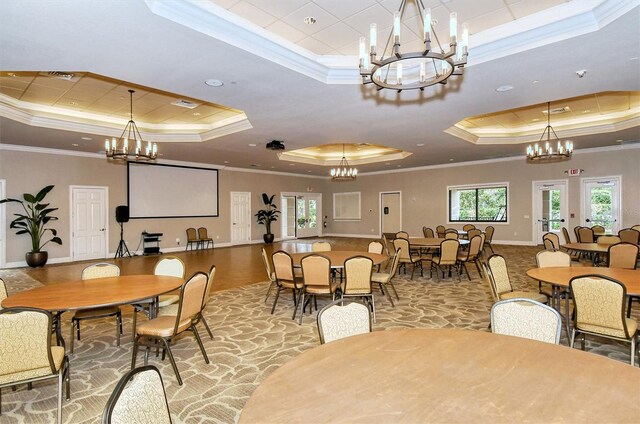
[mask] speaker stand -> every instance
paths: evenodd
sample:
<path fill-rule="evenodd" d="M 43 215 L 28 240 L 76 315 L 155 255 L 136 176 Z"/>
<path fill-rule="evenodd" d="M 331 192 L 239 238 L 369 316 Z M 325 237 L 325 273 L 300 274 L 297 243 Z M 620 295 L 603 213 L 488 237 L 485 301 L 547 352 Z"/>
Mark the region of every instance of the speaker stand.
<path fill-rule="evenodd" d="M 115 255 L 114 260 L 115 258 L 124 257 L 126 253 L 127 257 L 131 257 L 131 255 L 124 240 L 123 235 L 123 223 L 121 222 L 119 223 L 121 228 L 120 233 L 120 241 L 117 249 Z"/>

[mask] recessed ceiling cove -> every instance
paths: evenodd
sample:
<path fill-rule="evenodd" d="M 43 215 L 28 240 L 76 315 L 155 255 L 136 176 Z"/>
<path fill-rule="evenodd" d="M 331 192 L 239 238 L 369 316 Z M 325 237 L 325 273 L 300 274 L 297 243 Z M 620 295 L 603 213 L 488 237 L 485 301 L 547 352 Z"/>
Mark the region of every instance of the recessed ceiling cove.
<path fill-rule="evenodd" d="M 640 126 L 640 91 L 608 91 L 583 96 L 551 101 L 551 123 L 559 138 L 569 138 L 592 134 L 610 133 Z M 518 144 L 538 141 L 547 123 L 547 103 L 539 104 L 475 116 L 467 117 L 444 131 L 474 144 Z"/>
<path fill-rule="evenodd" d="M 279 153 L 278 158 L 285 161 L 325 166 L 337 166 L 340 162 L 343 156 L 343 146 L 344 148 L 344 155 L 350 164 L 358 165 L 403 159 L 413 154 L 402 150 L 380 145 L 364 143 L 352 144 L 335 143 L 316 146 Z"/>
<path fill-rule="evenodd" d="M 66 71 L 21 72 L 16 71 L 0 71 L 0 116 L 33 126 L 110 136 L 119 136 L 130 117 L 129 90 L 135 90 L 133 97 L 133 117 L 145 139 L 160 142 L 201 142 L 252 128 L 244 112 L 233 108 L 134 84 L 86 72 Z"/>

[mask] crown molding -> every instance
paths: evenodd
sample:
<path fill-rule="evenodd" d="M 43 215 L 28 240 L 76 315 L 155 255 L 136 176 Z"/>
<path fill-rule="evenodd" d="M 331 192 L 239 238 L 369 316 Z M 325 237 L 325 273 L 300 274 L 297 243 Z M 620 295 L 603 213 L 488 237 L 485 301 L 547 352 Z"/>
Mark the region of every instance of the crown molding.
<path fill-rule="evenodd" d="M 279 160 L 291 162 L 323 166 L 337 166 L 341 164 L 342 156 L 338 159 L 326 159 L 326 160 L 305 156 L 300 156 L 285 152 L 277 153 Z M 380 156 L 355 159 L 348 159 L 349 165 L 361 165 L 389 161 L 400 160 L 412 155 L 413 153 L 405 151 L 401 151 L 396 153 L 386 154 Z"/>
<path fill-rule="evenodd" d="M 361 84 L 357 56 L 317 55 L 224 9 L 210 1 L 192 0 L 173 1 L 167 0 L 145 0 L 147 7 L 155 14 L 290 69 L 327 84 Z M 470 51 L 468 67 L 596 31 L 638 6 L 637 0 L 582 0 L 562 4 L 475 34 L 470 36 Z"/>

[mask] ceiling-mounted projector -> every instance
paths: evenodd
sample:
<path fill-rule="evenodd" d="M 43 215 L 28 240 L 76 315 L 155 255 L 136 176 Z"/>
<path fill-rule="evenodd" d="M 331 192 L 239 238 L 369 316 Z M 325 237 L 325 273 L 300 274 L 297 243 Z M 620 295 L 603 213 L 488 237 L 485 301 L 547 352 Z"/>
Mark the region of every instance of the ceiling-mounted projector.
<path fill-rule="evenodd" d="M 266 144 L 266 148 L 272 150 L 285 150 L 285 146 L 283 142 L 284 141 L 273 140 L 272 141 Z"/>

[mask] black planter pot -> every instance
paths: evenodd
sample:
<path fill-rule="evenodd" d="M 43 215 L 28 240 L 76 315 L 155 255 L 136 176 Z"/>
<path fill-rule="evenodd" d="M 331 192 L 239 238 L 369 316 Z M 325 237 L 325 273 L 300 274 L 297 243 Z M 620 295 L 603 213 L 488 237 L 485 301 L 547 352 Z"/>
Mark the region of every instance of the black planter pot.
<path fill-rule="evenodd" d="M 44 251 L 45 252 L 29 252 L 25 254 L 26 261 L 29 266 L 34 268 L 39 267 L 43 267 L 46 263 L 48 259 L 48 252 Z"/>
<path fill-rule="evenodd" d="M 273 243 L 274 239 L 274 234 L 270 233 L 263 235 L 263 240 L 264 238 L 265 243 L 269 244 Z"/>

